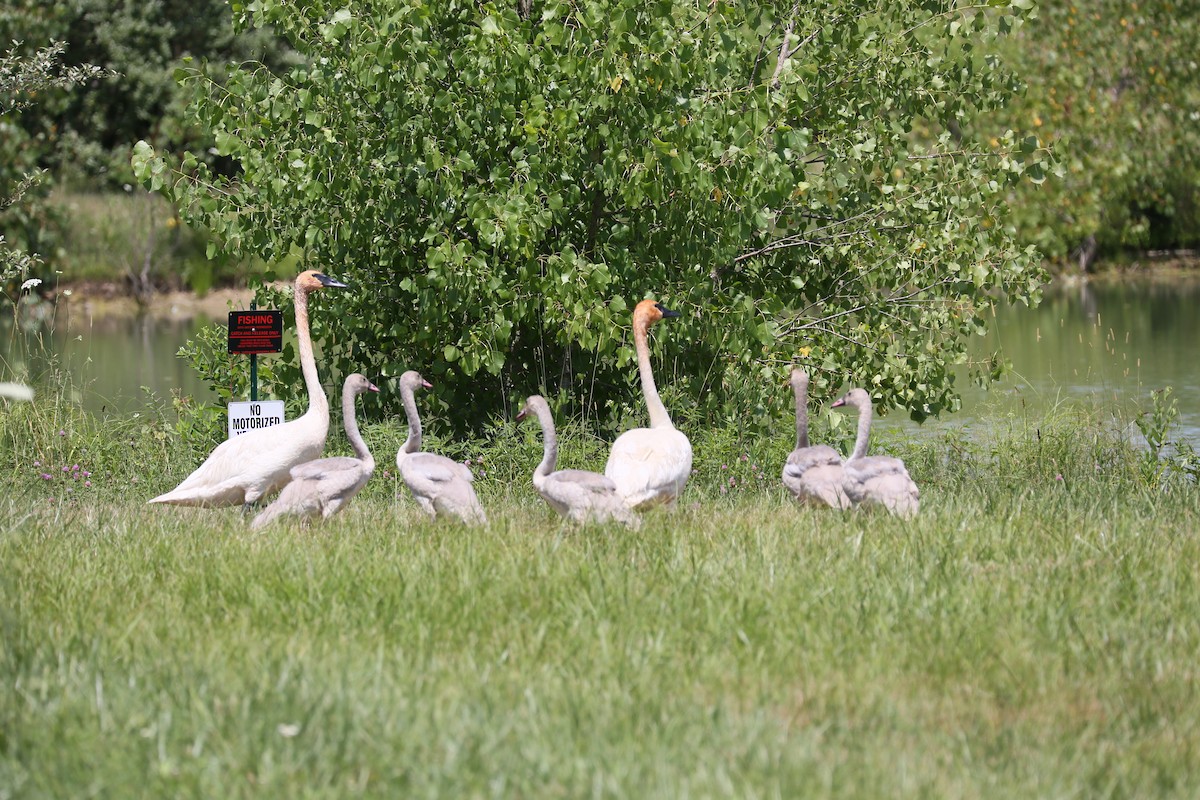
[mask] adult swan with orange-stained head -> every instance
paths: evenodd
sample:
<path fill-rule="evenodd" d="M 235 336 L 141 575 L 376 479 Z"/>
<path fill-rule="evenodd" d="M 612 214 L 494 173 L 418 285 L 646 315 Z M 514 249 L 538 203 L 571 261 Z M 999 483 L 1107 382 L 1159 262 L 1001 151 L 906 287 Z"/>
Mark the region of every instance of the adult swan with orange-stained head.
<path fill-rule="evenodd" d="M 633 315 L 633 335 L 642 388 L 650 418 L 650 427 L 627 430 L 613 444 L 604 473 L 615 485 L 626 506 L 636 510 L 642 510 L 661 504 L 674 504 L 691 473 L 692 449 L 687 436 L 675 428 L 659 396 L 651 369 L 648 341 L 649 328 L 664 318 L 681 316 L 678 312 L 668 310 L 660 303 L 647 298 L 636 306 Z"/>
<path fill-rule="evenodd" d="M 295 314 L 301 366 L 309 398 L 309 409 L 301 417 L 281 425 L 250 431 L 220 444 L 204 462 L 176 488 L 149 501 L 153 503 L 209 507 L 248 505 L 277 490 L 289 481 L 291 468 L 320 457 L 325 446 L 329 425 L 329 403 L 318 377 L 309 327 L 308 298 L 311 293 L 327 287 L 346 288 L 344 284 L 313 269 L 299 274 L 294 283 Z"/>

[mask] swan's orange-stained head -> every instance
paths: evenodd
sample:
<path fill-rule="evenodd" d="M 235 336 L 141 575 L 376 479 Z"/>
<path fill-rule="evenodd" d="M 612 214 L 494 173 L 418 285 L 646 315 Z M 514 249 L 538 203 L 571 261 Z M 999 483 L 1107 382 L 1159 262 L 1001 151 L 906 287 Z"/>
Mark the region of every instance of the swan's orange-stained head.
<path fill-rule="evenodd" d="M 312 292 L 326 287 L 333 288 L 347 288 L 347 285 L 316 270 L 309 270 L 299 274 L 295 281 L 295 286 L 298 291 Z"/>
<path fill-rule="evenodd" d="M 669 310 L 653 299 L 645 299 L 636 306 L 633 313 L 633 321 L 635 328 L 640 325 L 647 329 L 664 318 L 682 316 L 679 312 Z"/>

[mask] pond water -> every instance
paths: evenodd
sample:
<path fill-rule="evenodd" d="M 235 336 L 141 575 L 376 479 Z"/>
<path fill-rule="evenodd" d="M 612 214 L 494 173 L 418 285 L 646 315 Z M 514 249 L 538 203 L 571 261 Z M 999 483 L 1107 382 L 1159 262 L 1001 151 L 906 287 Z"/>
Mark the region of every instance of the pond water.
<path fill-rule="evenodd" d="M 148 316 L 108 316 L 94 319 L 83 307 L 75 308 L 70 302 L 59 306 L 52 323 L 25 320 L 15 331 L 11 314 L 0 319 L 0 380 L 10 380 L 14 375 L 27 376 L 37 385 L 63 391 L 86 408 L 97 413 L 131 413 L 145 408 L 152 395 L 169 405 L 172 389 L 212 402 L 216 396 L 176 354 L 181 345 L 213 320 L 200 317 L 179 319 Z"/>
<path fill-rule="evenodd" d="M 985 392 L 962 379 L 963 411 L 918 425 L 897 412 L 879 421 L 879 427 L 925 436 L 950 428 L 976 424 L 1010 413 L 1042 414 L 1064 401 L 1087 402 L 1106 408 L 1149 407 L 1151 392 L 1172 385 L 1180 414 L 1178 434 L 1200 445 L 1200 359 L 1195 354 L 1200 335 L 1200 275 L 1164 278 L 1128 279 L 1048 286 L 1040 306 L 1031 310 L 1021 305 L 998 308 L 992 332 L 971 345 L 977 357 L 997 350 L 1012 363 L 1013 372 Z M 33 333 L 12 330 L 11 315 L 0 320 L 0 381 L 11 377 L 17 364 L 26 363 L 35 377 L 60 367 L 71 375 L 67 385 L 74 398 L 93 411 L 128 413 L 144 407 L 147 396 L 142 386 L 166 402 L 174 389 L 206 400 L 214 397 L 176 354 L 180 346 L 210 320 L 113 317 L 100 320 L 91 318 L 83 308 L 60 309 L 51 330 L 41 326 Z"/>
<path fill-rule="evenodd" d="M 926 422 L 920 429 L 935 433 L 951 426 L 971 425 L 1003 415 L 1031 412 L 1035 418 L 1065 403 L 1130 412 L 1151 407 L 1152 393 L 1170 385 L 1180 416 L 1173 435 L 1200 444 L 1200 364 L 1195 348 L 1200 339 L 1200 275 L 1165 278 L 1130 278 L 1054 284 L 1045 288 L 1041 305 L 1032 309 L 1019 305 L 998 307 L 995 322 L 988 335 L 972 343 L 971 351 L 978 356 L 997 351 L 1012 364 L 1012 372 L 988 389 L 980 389 L 962 377 L 959 384 L 964 399 L 961 412 Z M 894 415 L 880 426 L 914 430 L 917 426 Z"/>

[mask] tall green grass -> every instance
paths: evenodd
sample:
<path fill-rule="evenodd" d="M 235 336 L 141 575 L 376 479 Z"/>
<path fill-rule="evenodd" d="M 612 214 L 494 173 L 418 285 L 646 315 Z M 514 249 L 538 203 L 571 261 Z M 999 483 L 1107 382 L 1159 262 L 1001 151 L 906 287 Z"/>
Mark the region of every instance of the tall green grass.
<path fill-rule="evenodd" d="M 1200 718 L 1196 658 L 1200 640 L 1200 492 L 1186 475 L 1148 480 L 1125 428 L 1100 418 L 1061 417 L 994 429 L 980 439 L 906 443 L 901 449 L 923 490 L 922 511 L 916 521 L 797 508 L 776 482 L 788 440 L 743 440 L 728 430 L 693 436 L 698 470 L 678 510 L 650 515 L 643 530 L 565 528 L 533 494 L 527 478 L 540 453 L 534 432 L 507 428 L 454 454 L 471 460 L 493 524 L 481 530 L 426 523 L 386 470 L 403 429 L 376 424 L 365 432 L 381 464 L 367 491 L 329 525 L 284 525 L 251 535 L 239 510 L 150 509 L 143 500 L 172 485 L 195 463 L 167 429 L 126 419 L 117 429 L 65 416 L 38 420 L 14 406 L 7 411 L 0 458 L 11 462 L 13 490 L 0 501 L 0 797 L 349 797 L 713 797 L 1195 797 L 1200 789 Z M 29 458 L 64 464 L 86 449 L 112 472 L 86 495 L 62 502 L 61 485 L 22 473 Z M 597 466 L 604 444 L 566 425 L 563 459 L 570 466 Z"/>

